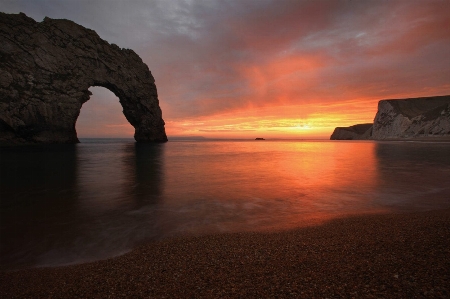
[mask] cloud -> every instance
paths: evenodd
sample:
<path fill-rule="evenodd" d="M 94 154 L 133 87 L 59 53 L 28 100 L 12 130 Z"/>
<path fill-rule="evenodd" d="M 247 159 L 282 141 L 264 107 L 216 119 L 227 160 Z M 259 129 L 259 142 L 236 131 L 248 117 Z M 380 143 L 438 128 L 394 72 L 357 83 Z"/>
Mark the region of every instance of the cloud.
<path fill-rule="evenodd" d="M 76 123 L 76 128 L 78 137 L 130 137 L 134 135 L 134 129 L 126 119 L 122 111 L 123 109 L 117 97 L 110 91 L 102 87 L 92 87 L 89 89 L 92 93 L 91 99 L 88 102 L 84 103 Z"/>
<path fill-rule="evenodd" d="M 176 125 L 187 121 L 220 118 L 230 121 L 225 115 L 241 114 L 267 118 L 285 118 L 285 107 L 296 107 L 293 111 L 305 119 L 321 113 L 337 113 L 324 107 L 340 107 L 341 121 L 355 119 L 370 120 L 366 111 L 374 108 L 379 99 L 449 94 L 450 61 L 447 56 L 450 51 L 450 18 L 447 1 L 292 1 L 288 0 L 230 1 L 159 0 L 151 1 L 0 1 L 3 10 L 7 12 L 23 11 L 39 21 L 46 15 L 55 18 L 67 18 L 94 30 L 107 41 L 135 50 L 149 67 L 156 80 L 160 102 L 168 130 L 176 131 L 183 126 Z M 337 104 L 359 103 L 351 108 L 353 117 L 347 117 L 346 107 Z"/>
<path fill-rule="evenodd" d="M 212 17 L 202 19 L 203 23 L 195 28 L 195 38 L 174 36 L 167 35 L 161 45 L 174 44 L 169 52 L 161 50 L 154 69 L 157 79 L 163 81 L 158 86 L 171 105 L 165 109 L 171 117 L 179 118 L 215 114 L 227 111 L 274 105 L 342 101 L 360 97 L 377 98 L 408 95 L 423 95 L 431 90 L 438 94 L 448 92 L 448 86 L 445 82 L 450 69 L 450 63 L 446 57 L 449 47 L 448 31 L 444 32 L 450 19 L 443 2 L 371 2 L 359 3 L 331 1 L 281 1 L 245 2 L 242 6 L 238 3 L 218 9 L 223 13 L 219 22 Z"/>

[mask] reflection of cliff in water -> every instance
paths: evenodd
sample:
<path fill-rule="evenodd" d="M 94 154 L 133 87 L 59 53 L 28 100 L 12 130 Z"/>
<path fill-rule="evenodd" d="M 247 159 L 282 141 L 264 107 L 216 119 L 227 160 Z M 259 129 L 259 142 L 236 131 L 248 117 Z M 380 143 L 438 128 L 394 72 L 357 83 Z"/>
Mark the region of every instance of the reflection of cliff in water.
<path fill-rule="evenodd" d="M 126 154 L 124 158 L 127 169 L 126 171 L 130 181 L 127 187 L 129 194 L 134 198 L 136 209 L 144 205 L 160 203 L 159 202 L 164 187 L 163 170 L 163 154 L 164 144 L 140 143 L 134 143 L 132 144 L 127 144 L 126 149 L 125 147 Z"/>
<path fill-rule="evenodd" d="M 23 264 L 34 263 L 33 258 L 41 254 L 44 250 L 47 234 L 60 234 L 70 227 L 63 226 L 76 211 L 78 197 L 76 176 L 77 170 L 76 145 L 38 145 L 40 146 L 10 147 L 0 149 L 0 192 L 1 196 L 0 205 L 0 234 L 1 238 L 0 247 L 0 260 L 1 268 L 8 267 L 12 256 L 21 261 L 20 248 L 27 248 L 27 259 L 22 260 Z"/>
<path fill-rule="evenodd" d="M 124 253 L 139 244 L 158 237 L 161 233 L 158 224 L 160 211 L 158 205 L 163 183 L 163 176 L 161 164 L 163 144 L 138 144 L 134 142 L 99 141 L 89 144 L 80 144 L 78 173 L 79 205 L 79 231 L 74 237 L 76 241 L 70 250 L 81 257 L 81 260 L 95 260 Z"/>
<path fill-rule="evenodd" d="M 375 155 L 377 160 L 378 176 L 378 188 L 381 198 L 388 205 L 394 208 L 412 210 L 424 210 L 439 208 L 447 206 L 450 207 L 450 187 L 448 183 L 450 176 L 450 144 L 442 143 L 398 142 L 377 142 L 375 148 Z"/>
<path fill-rule="evenodd" d="M 140 243 L 157 238 L 161 235 L 161 211 L 159 203 L 164 183 L 163 168 L 163 144 L 138 144 L 134 142 L 121 142 L 100 139 L 75 145 L 62 145 L 1 148 L 0 213 L 0 269 L 10 269 L 35 266 L 55 266 L 101 259 L 124 253 Z"/>

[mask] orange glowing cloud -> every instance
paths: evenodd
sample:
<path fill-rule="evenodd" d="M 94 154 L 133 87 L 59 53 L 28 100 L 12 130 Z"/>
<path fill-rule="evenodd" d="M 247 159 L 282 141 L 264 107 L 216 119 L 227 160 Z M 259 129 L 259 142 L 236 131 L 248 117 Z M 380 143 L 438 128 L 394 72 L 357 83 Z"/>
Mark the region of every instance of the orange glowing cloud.
<path fill-rule="evenodd" d="M 447 1 L 226 1 L 208 3 L 176 1 L 169 6 L 156 6 L 151 10 L 138 4 L 128 12 L 130 23 L 115 26 L 110 19 L 112 12 L 102 21 L 117 32 L 115 43 L 135 50 L 149 67 L 155 78 L 168 136 L 195 135 L 224 138 L 235 137 L 328 138 L 336 126 L 345 126 L 373 121 L 379 99 L 450 94 L 450 61 L 448 57 L 450 50 L 450 18 Z M 108 112 L 118 100 L 113 95 L 110 100 L 97 100 L 95 96 L 86 104 L 76 125 L 80 135 L 133 135 L 133 129 L 120 115 L 122 110 L 119 104 L 114 112 Z M 99 116 L 83 118 L 85 107 L 104 115 L 104 122 Z M 95 127 L 100 128 L 98 133 L 88 131 Z M 134 11 L 143 12 L 134 16 Z"/>
<path fill-rule="evenodd" d="M 166 127 L 167 133 L 172 136 L 193 135 L 201 135 L 206 137 L 225 138 L 235 137 L 236 138 L 253 138 L 257 136 L 262 136 L 268 138 L 313 138 L 326 139 L 336 126 L 349 125 L 357 123 L 366 123 L 372 121 L 376 111 L 376 101 L 365 109 L 361 109 L 361 105 L 364 105 L 368 103 L 367 99 L 362 99 L 358 101 L 350 101 L 328 105 L 307 104 L 302 105 L 277 106 L 257 108 L 248 108 L 237 111 L 212 116 L 189 119 L 185 119 L 180 121 L 166 121 Z"/>
<path fill-rule="evenodd" d="M 299 80 L 305 72 L 310 78 L 315 77 L 319 69 L 323 67 L 325 62 L 321 57 L 313 56 L 310 57 L 304 56 L 287 55 L 282 57 L 276 58 L 262 65 L 253 64 L 249 65 L 245 64 L 240 67 L 240 73 L 243 79 L 248 83 L 247 88 L 252 91 L 251 98 L 258 97 L 258 101 L 248 99 L 251 102 L 256 102 L 259 104 L 266 102 L 276 102 L 282 104 L 287 104 L 298 100 L 299 91 L 304 91 L 310 84 L 311 80 Z"/>

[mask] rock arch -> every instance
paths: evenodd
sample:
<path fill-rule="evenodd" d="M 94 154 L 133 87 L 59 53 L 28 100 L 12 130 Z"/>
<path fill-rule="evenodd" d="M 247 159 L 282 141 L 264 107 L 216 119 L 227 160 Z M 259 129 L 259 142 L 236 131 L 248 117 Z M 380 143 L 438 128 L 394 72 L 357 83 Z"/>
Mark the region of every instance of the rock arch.
<path fill-rule="evenodd" d="M 91 94 L 88 88 L 92 86 L 99 86 L 109 89 L 119 98 L 125 117 L 135 129 L 135 140 L 139 142 L 166 142 L 167 138 L 154 79 L 147 66 L 135 52 L 129 49 L 122 49 L 101 39 L 93 30 L 87 29 L 71 21 L 46 18 L 41 22 L 37 22 L 23 14 L 8 14 L 0 13 L 0 142 L 5 143 L 30 142 L 47 143 L 74 143 L 78 142 L 75 126 L 82 104 L 88 100 Z"/>
<path fill-rule="evenodd" d="M 89 100 L 83 104 L 76 122 L 76 127 L 77 136 L 81 142 L 83 142 L 82 138 L 128 138 L 133 136 L 135 129 L 126 119 L 121 105 L 117 96 L 108 89 L 101 87 L 90 87 L 89 90 L 92 94 Z"/>

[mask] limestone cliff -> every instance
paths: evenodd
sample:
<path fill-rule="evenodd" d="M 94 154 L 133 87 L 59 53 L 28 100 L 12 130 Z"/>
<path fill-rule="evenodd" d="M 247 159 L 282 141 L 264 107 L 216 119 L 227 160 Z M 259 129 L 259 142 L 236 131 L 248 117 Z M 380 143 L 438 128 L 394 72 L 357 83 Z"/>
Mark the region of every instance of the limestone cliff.
<path fill-rule="evenodd" d="M 41 22 L 37 22 L 23 14 L 8 14 L 0 13 L 0 142 L 4 144 L 22 142 L 57 143 L 73 143 L 78 142 L 75 126 L 81 107 L 90 97 L 89 86 L 101 86 L 110 90 L 119 98 L 125 117 L 135 129 L 135 141 L 148 141 L 163 142 L 167 140 L 154 79 L 147 66 L 134 51 L 120 48 L 101 39 L 93 30 L 87 29 L 71 21 L 46 18 Z"/>
<path fill-rule="evenodd" d="M 368 124 L 359 124 L 348 127 L 337 127 L 334 131 L 330 138 L 332 140 L 365 140 L 370 138 L 372 131 L 372 124 L 370 123 Z"/>
<path fill-rule="evenodd" d="M 372 138 L 377 140 L 386 139 L 409 138 L 423 138 L 450 137 L 450 96 L 438 96 L 434 97 L 419 98 L 399 100 L 383 100 L 378 103 L 378 111 L 374 120 Z"/>
<path fill-rule="evenodd" d="M 383 100 L 379 101 L 377 113 L 374 120 L 373 127 L 369 124 L 365 124 L 342 128 L 343 127 L 337 127 L 329 139 L 336 140 L 363 139 L 385 140 L 394 139 L 418 139 L 437 140 L 450 139 L 450 95 L 445 96 L 439 96 L 407 99 L 391 100 Z"/>

